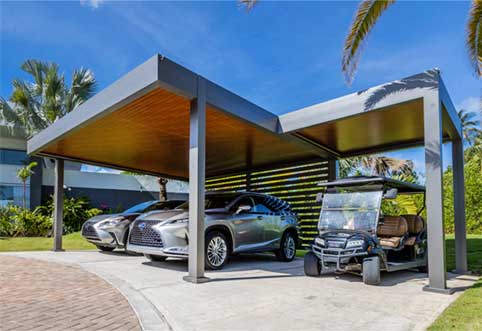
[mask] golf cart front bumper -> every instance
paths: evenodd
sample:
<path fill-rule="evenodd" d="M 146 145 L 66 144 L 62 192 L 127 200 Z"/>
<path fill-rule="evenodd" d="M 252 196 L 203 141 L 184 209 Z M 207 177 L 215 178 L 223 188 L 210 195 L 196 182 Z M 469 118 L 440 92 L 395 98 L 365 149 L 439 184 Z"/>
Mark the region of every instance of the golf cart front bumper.
<path fill-rule="evenodd" d="M 361 271 L 361 265 L 353 263 L 350 263 L 350 260 L 355 257 L 365 257 L 369 255 L 365 249 L 361 248 L 349 248 L 351 249 L 328 247 L 321 247 L 315 244 L 311 246 L 313 253 L 317 256 L 320 261 L 322 267 L 321 270 L 322 273 L 329 273 L 339 271 L 343 272 L 354 271 Z"/>

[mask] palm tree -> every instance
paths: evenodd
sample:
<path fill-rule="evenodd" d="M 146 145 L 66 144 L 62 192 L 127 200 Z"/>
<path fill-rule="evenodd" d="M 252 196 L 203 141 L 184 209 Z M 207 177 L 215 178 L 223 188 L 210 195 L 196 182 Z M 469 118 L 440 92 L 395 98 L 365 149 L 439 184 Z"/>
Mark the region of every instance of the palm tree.
<path fill-rule="evenodd" d="M 380 16 L 396 1 L 394 0 L 364 0 L 360 3 L 344 43 L 342 62 L 342 70 L 348 83 L 352 82 L 361 53 L 362 47 L 366 38 L 375 25 Z M 472 3 L 466 28 L 466 41 L 469 57 L 477 77 L 482 76 L 482 0 L 472 0 Z"/>
<path fill-rule="evenodd" d="M 354 77 L 360 57 L 364 42 L 380 17 L 391 5 L 395 3 L 395 0 L 362 0 L 355 15 L 344 43 L 342 61 L 342 70 L 348 83 L 351 83 Z M 470 61 L 478 78 L 482 76 L 482 0 L 472 0 L 472 3 L 466 27 L 467 32 L 466 41 Z M 240 0 L 240 3 L 250 10 L 258 3 L 258 0 Z"/>
<path fill-rule="evenodd" d="M 474 118 L 477 116 L 474 112 L 470 112 L 465 110 L 466 109 L 462 109 L 458 111 L 458 115 L 460 119 L 462 127 L 463 135 L 463 139 L 471 145 L 473 145 L 477 137 L 479 137 L 481 132 L 480 126 L 480 122 Z"/>
<path fill-rule="evenodd" d="M 339 160 L 339 176 L 342 178 L 354 173 L 358 175 L 368 174 L 369 175 L 376 175 L 392 177 L 397 176 L 415 176 L 415 173 L 413 169 L 414 165 L 410 160 L 404 160 L 392 158 L 380 155 L 371 155 L 367 156 L 360 156 Z"/>
<path fill-rule="evenodd" d="M 25 210 L 26 206 L 26 194 L 27 188 L 26 190 L 27 185 L 27 181 L 34 173 L 32 169 L 36 166 L 37 166 L 37 162 L 32 162 L 20 168 L 17 172 L 17 177 L 22 181 L 23 185 L 23 207 Z"/>
<path fill-rule="evenodd" d="M 21 69 L 31 76 L 31 81 L 25 80 L 14 80 L 12 84 L 14 89 L 9 99 L 10 103 L 0 97 L 0 121 L 6 122 L 9 128 L 13 130 L 20 128 L 24 129 L 28 137 L 45 128 L 84 102 L 93 95 L 96 86 L 96 82 L 92 72 L 90 70 L 82 68 L 73 71 L 70 87 L 66 85 L 64 74 L 59 72 L 58 64 L 45 62 L 37 60 L 27 60 L 21 65 Z"/>

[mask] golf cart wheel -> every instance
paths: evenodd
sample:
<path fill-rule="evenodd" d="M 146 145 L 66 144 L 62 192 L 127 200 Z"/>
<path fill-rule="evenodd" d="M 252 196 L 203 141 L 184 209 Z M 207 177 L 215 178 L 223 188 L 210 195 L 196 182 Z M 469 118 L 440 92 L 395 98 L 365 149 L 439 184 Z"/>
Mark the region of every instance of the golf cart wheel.
<path fill-rule="evenodd" d="M 114 250 L 116 248 L 114 247 L 103 246 L 97 245 L 96 247 L 100 250 L 106 252 L 110 252 Z"/>
<path fill-rule="evenodd" d="M 377 255 L 372 257 L 364 258 L 363 263 L 363 269 L 362 274 L 363 278 L 363 282 L 368 285 L 379 285 L 381 281 L 380 276 L 380 259 Z"/>
<path fill-rule="evenodd" d="M 321 270 L 321 266 L 320 262 L 318 258 L 314 253 L 310 251 L 310 252 L 306 253 L 304 257 L 304 271 L 305 275 L 309 276 L 314 277 L 320 276 Z"/>
<path fill-rule="evenodd" d="M 280 249 L 274 252 L 278 260 L 281 261 L 286 262 L 290 262 L 295 258 L 296 254 L 296 237 L 291 233 L 289 232 L 285 232 L 281 240 L 280 247 Z"/>
<path fill-rule="evenodd" d="M 229 255 L 229 249 L 228 242 L 224 234 L 220 232 L 216 231 L 212 231 L 207 234 L 205 242 L 205 265 L 207 269 L 213 270 L 217 270 L 222 269 L 225 264 L 227 263 Z"/>
<path fill-rule="evenodd" d="M 144 254 L 145 257 L 152 262 L 162 262 L 166 260 L 167 258 L 168 257 L 158 255 L 146 254 Z"/>

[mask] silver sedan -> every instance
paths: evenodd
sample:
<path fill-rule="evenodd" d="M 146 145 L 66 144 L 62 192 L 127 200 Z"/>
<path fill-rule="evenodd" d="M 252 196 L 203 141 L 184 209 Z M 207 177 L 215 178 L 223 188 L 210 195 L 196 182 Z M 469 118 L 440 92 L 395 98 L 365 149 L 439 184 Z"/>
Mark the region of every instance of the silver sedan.
<path fill-rule="evenodd" d="M 258 193 L 245 192 L 241 193 L 207 193 L 205 200 L 205 259 L 206 267 L 210 269 L 220 269 L 225 265 L 231 254 L 273 251 L 280 261 L 291 261 L 295 258 L 299 229 L 297 223 L 297 218 L 287 203 L 275 197 Z M 162 261 L 169 257 L 175 257 L 188 258 L 189 235 L 188 230 L 188 202 L 173 210 L 147 213 L 140 216 L 131 224 L 127 250 L 142 253 L 151 260 Z"/>

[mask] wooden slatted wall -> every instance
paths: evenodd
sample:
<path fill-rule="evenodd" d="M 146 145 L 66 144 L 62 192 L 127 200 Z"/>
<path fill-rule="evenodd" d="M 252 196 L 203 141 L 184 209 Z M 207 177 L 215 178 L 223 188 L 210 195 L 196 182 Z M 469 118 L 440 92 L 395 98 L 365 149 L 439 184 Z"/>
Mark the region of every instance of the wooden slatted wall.
<path fill-rule="evenodd" d="M 320 191 L 318 183 L 327 181 L 329 174 L 328 161 L 312 161 L 288 166 L 259 170 L 248 173 L 206 179 L 206 191 L 223 191 L 227 192 L 246 191 L 246 190 L 268 194 L 275 196 L 288 202 L 297 214 L 300 227 L 302 232 L 301 237 L 303 245 L 309 244 L 313 239 L 317 232 L 317 224 L 321 205 L 316 202 L 316 196 Z"/>

